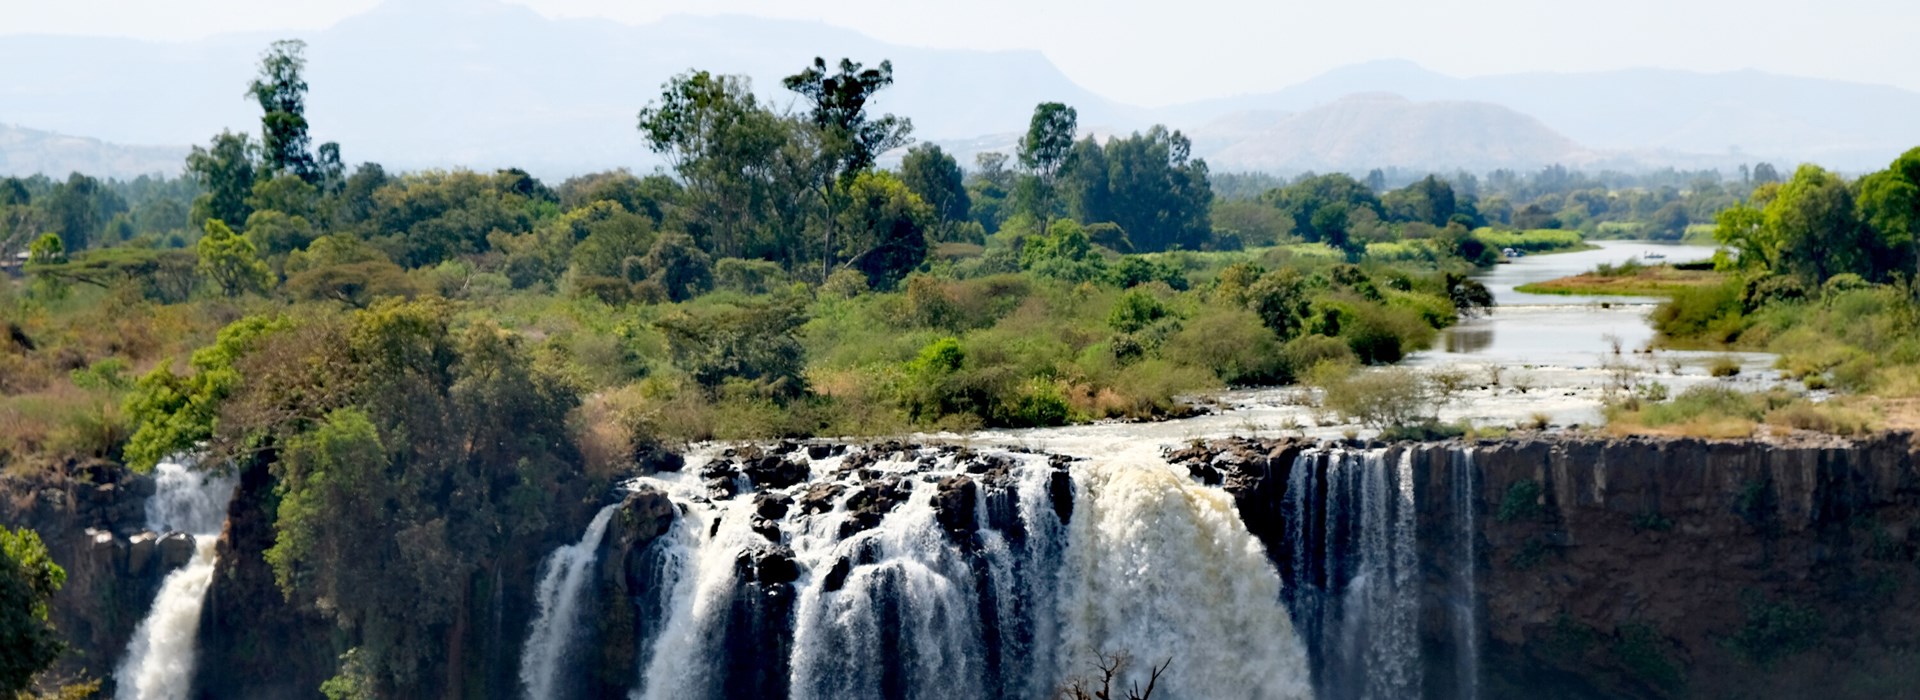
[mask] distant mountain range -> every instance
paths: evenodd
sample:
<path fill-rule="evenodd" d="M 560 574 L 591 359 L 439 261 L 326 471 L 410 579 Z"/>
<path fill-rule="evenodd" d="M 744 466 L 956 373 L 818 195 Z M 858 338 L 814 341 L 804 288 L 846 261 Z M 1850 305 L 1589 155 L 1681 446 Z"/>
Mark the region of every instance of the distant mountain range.
<path fill-rule="evenodd" d="M 1654 70 L 1452 78 L 1397 60 L 1341 68 L 1284 90 L 1154 109 L 1119 104 L 1078 86 L 1037 51 L 974 51 L 905 47 L 819 23 L 739 17 L 677 17 L 639 26 L 592 19 L 553 19 L 499 0 L 391 0 L 321 31 L 225 35 L 189 42 L 31 35 L 0 36 L 0 65 L 32 67 L 0 75 L 0 121 L 123 143 L 195 145 L 224 128 L 257 132 L 257 109 L 241 96 L 261 52 L 274 38 L 297 37 L 309 41 L 309 114 L 316 141 L 338 140 L 348 161 L 373 160 L 395 168 L 521 166 L 548 178 L 614 167 L 649 169 L 659 164 L 634 129 L 635 114 L 671 75 L 693 68 L 751 76 L 759 92 L 781 107 L 794 104 L 777 82 L 818 56 L 894 61 L 897 81 L 875 107 L 913 118 L 919 139 L 989 146 L 1022 129 L 1038 101 L 1074 104 L 1089 133 L 1127 132 L 1159 122 L 1188 131 L 1216 170 L 1525 167 L 1557 162 L 1625 167 L 1814 161 L 1852 171 L 1878 167 L 1920 141 L 1920 94 L 1887 87 L 1744 72 L 1709 74 Z M 29 163 L 57 171 L 102 163 L 65 158 L 39 141 L 0 142 L 0 163 Z"/>
<path fill-rule="evenodd" d="M 188 149 L 180 147 L 128 146 L 106 143 L 95 139 L 71 136 L 0 124 L 0 176 L 22 176 L 44 173 L 57 177 L 76 171 L 98 176 L 127 179 L 153 173 L 177 174 L 181 169 Z"/>

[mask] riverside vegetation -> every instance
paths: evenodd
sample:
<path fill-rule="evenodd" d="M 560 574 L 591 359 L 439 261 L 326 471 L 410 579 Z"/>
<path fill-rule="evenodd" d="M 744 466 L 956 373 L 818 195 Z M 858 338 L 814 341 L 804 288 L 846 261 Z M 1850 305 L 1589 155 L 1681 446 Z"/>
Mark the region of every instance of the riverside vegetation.
<path fill-rule="evenodd" d="M 1388 190 L 1384 176 L 1310 175 L 1226 197 L 1183 135 L 1160 127 L 1111 140 L 1079 139 L 1071 106 L 1040 104 L 1015 154 L 985 154 L 967 171 L 935 145 L 913 145 L 908 118 L 869 113 L 869 99 L 893 83 L 892 66 L 818 60 L 783 81 L 801 109 L 777 111 L 742 78 L 694 70 L 673 79 L 639 112 L 638 129 L 672 170 L 594 173 L 550 185 L 521 170 L 391 173 L 370 162 L 348 169 L 340 145 L 310 143 L 301 44 L 276 42 L 248 91 L 263 110 L 261 134 L 222 132 L 187 158 L 185 178 L 0 180 L 0 251 L 28 253 L 19 275 L 0 280 L 0 465 L 13 472 L 70 472 L 93 460 L 142 468 L 186 451 L 270 479 L 273 546 L 264 554 L 280 593 L 337 627 L 343 663 L 323 689 L 331 697 L 410 695 L 471 671 L 456 651 L 501 592 L 484 585 L 555 526 L 550 510 L 671 457 L 667 447 L 690 441 L 1034 426 L 1180 415 L 1184 396 L 1228 386 L 1340 381 L 1333 367 L 1393 364 L 1493 300 L 1467 273 L 1496 262 L 1501 248 L 1544 252 L 1581 246 L 1581 233 L 1679 232 L 1719 207 L 1730 283 L 1678 293 L 1657 319 L 1672 341 L 1775 348 L 1806 382 L 1907 397 L 1916 392 L 1909 276 L 1915 209 L 1911 168 L 1848 183 L 1806 168 L 1784 184 L 1743 176 L 1748 208 L 1730 186 L 1704 179 L 1691 189 L 1627 187 L 1555 168 L 1536 175 L 1424 177 Z M 1840 219 L 1810 221 L 1800 208 L 1854 215 L 1846 230 L 1882 246 L 1869 256 L 1801 254 Z M 7 546 L 33 584 L 6 594 L 47 596 L 59 577 Z M 9 620 L 8 639 L 33 639 L 45 616 Z M 22 659 L 26 679 L 53 659 L 36 646 Z M 906 149 L 897 169 L 878 167 L 882 155 Z M 1258 176 L 1221 177 L 1242 190 Z"/>

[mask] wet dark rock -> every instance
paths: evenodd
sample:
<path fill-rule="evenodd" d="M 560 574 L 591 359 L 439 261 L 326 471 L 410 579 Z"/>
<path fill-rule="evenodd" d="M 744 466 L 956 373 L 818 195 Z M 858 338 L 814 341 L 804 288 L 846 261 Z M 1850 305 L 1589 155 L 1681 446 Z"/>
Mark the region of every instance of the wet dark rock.
<path fill-rule="evenodd" d="M 865 540 L 853 544 L 845 555 L 836 559 L 829 569 L 823 581 L 824 591 L 831 592 L 841 590 L 853 568 L 872 564 L 878 562 L 878 548 L 871 540 Z"/>
<path fill-rule="evenodd" d="M 951 476 L 939 481 L 932 503 L 937 521 L 951 535 L 964 539 L 978 529 L 977 509 L 979 485 L 969 476 Z"/>
<path fill-rule="evenodd" d="M 800 568 L 791 549 L 783 545 L 770 544 L 752 546 L 743 550 L 736 556 L 735 567 L 740 581 L 744 583 L 779 584 L 790 583 L 799 578 Z"/>
<path fill-rule="evenodd" d="M 746 476 L 759 488 L 786 488 L 806 481 L 810 475 L 810 468 L 805 462 L 788 460 L 779 456 L 767 456 L 751 462 L 743 469 Z"/>
<path fill-rule="evenodd" d="M 1065 468 L 1056 468 L 1051 475 L 1048 485 L 1048 493 L 1057 516 L 1063 525 L 1070 523 L 1074 508 L 1074 489 L 1070 473 Z"/>
<path fill-rule="evenodd" d="M 195 540 L 193 535 L 182 532 L 174 532 L 161 537 L 157 544 L 160 565 L 164 571 L 170 571 L 188 563 L 194 555 L 195 547 Z"/>
<path fill-rule="evenodd" d="M 129 573 L 136 575 L 144 575 L 150 573 L 154 564 L 157 546 L 160 534 L 151 532 L 141 532 L 127 539 L 127 564 Z"/>
<path fill-rule="evenodd" d="M 849 497 L 846 504 L 846 519 L 842 522 L 839 534 L 842 539 L 878 526 L 888 512 L 908 498 L 910 491 L 897 477 L 868 481 Z"/>
<path fill-rule="evenodd" d="M 667 532 L 680 512 L 665 492 L 648 487 L 640 487 L 626 495 L 608 523 L 608 528 L 600 544 L 603 560 L 625 561 L 631 551 L 644 547 Z"/>
<path fill-rule="evenodd" d="M 810 460 L 821 460 L 826 459 L 834 454 L 834 446 L 823 444 L 811 444 L 805 447 L 805 453 Z"/>
<path fill-rule="evenodd" d="M 793 503 L 792 497 L 784 494 L 768 492 L 763 492 L 756 495 L 754 501 L 756 514 L 762 517 L 777 520 L 785 517 Z"/>
<path fill-rule="evenodd" d="M 709 498 L 718 501 L 729 499 L 739 494 L 739 485 L 736 478 L 739 474 L 738 466 L 731 462 L 716 460 L 702 467 L 699 474 L 703 481 Z"/>
<path fill-rule="evenodd" d="M 835 502 L 844 491 L 844 487 L 840 484 L 828 482 L 818 482 L 810 485 L 800 493 L 797 504 L 802 514 L 814 515 L 831 511 L 834 507 Z"/>

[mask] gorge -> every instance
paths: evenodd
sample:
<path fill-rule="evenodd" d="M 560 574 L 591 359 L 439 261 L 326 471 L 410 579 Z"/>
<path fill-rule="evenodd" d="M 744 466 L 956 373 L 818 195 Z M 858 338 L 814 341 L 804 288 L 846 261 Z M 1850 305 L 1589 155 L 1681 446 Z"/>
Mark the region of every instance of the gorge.
<path fill-rule="evenodd" d="M 1159 459 L 1071 456 L 989 445 L 781 443 L 704 448 L 681 470 L 637 478 L 545 559 L 516 649 L 518 683 L 475 683 L 486 697 L 1045 697 L 1070 678 L 1087 675 L 1098 653 L 1127 653 L 1126 682 L 1170 661 L 1158 689 L 1168 697 L 1668 697 L 1753 693 L 1819 670 L 1834 697 L 1874 697 L 1909 675 L 1919 577 L 1913 526 L 1920 500 L 1911 436 L 1731 441 L 1620 439 L 1538 433 L 1489 442 L 1396 443 L 1230 438 L 1176 446 Z M 201 536 L 186 559 L 145 563 L 143 538 L 84 528 L 105 511 L 42 489 L 31 513 L 13 512 L 47 528 L 54 551 L 74 562 L 74 592 L 143 586 L 154 592 L 105 606 L 63 595 L 55 610 L 91 667 L 112 660 L 120 697 L 308 697 L 243 680 L 208 684 L 205 669 L 229 668 L 232 645 L 187 595 L 196 586 L 219 598 L 233 564 Z M 160 514 L 183 493 L 220 494 L 170 465 L 154 479 L 122 474 L 111 484 Z M 118 527 L 214 532 L 201 509 Z M 296 626 L 274 632 L 313 646 L 287 655 L 325 653 L 326 639 Z M 278 678 L 273 687 L 313 689 L 322 678 Z M 266 611 L 287 605 L 276 597 L 242 604 Z M 188 667 L 199 634 L 201 676 Z"/>

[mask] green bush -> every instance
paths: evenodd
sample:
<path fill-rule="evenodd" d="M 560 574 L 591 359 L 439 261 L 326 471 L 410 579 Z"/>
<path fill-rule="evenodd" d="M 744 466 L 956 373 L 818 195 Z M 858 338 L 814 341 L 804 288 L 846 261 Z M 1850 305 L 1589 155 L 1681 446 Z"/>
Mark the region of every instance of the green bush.
<path fill-rule="evenodd" d="M 1497 511 L 1496 517 L 1499 522 L 1509 523 L 1538 518 L 1544 512 L 1540 501 L 1543 491 L 1541 484 L 1536 480 L 1523 479 L 1512 483 L 1508 488 Z"/>
<path fill-rule="evenodd" d="M 1784 600 L 1769 600 L 1750 595 L 1745 604 L 1745 619 L 1741 627 L 1727 640 L 1732 649 L 1749 663 L 1765 668 L 1770 667 L 1778 661 L 1815 648 L 1824 636 L 1824 621 L 1816 610 Z"/>
<path fill-rule="evenodd" d="M 1159 320 L 1168 316 L 1172 313 L 1161 300 L 1149 292 L 1137 288 L 1128 290 L 1119 299 L 1108 316 L 1107 325 L 1120 333 L 1134 333 Z"/>
<path fill-rule="evenodd" d="M 1182 363 L 1211 370 L 1221 381 L 1231 385 L 1255 385 L 1276 383 L 1290 376 L 1287 361 L 1277 337 L 1251 312 L 1240 309 L 1208 307 L 1183 324 L 1181 329 L 1169 339 L 1162 353 Z"/>
<path fill-rule="evenodd" d="M 1733 282 L 1718 285 L 1681 288 L 1675 291 L 1672 297 L 1658 306 L 1652 316 L 1655 328 L 1668 337 L 1677 340 L 1725 343 L 1735 339 L 1743 328 L 1739 285 Z"/>
<path fill-rule="evenodd" d="M 1287 342 L 1280 352 L 1281 364 L 1288 376 L 1295 379 L 1306 376 L 1310 370 L 1323 363 L 1346 365 L 1358 364 L 1358 359 L 1350 347 L 1343 341 L 1323 335 L 1314 334 L 1300 337 Z"/>

